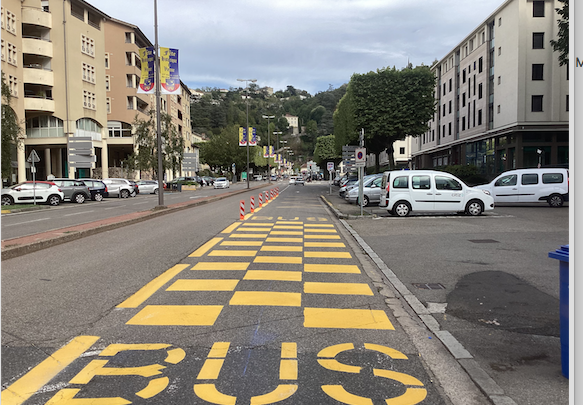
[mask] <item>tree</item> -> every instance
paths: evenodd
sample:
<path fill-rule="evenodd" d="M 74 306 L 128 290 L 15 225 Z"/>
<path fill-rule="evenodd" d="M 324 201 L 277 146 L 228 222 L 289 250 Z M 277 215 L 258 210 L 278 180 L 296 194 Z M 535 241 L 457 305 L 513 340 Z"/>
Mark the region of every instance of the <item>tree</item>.
<path fill-rule="evenodd" d="M 558 0 L 563 3 L 563 7 L 560 9 L 554 9 L 561 17 L 558 21 L 558 39 L 550 41 L 554 51 L 559 51 L 559 58 L 558 58 L 560 66 L 568 65 L 569 59 L 569 0 Z"/>
<path fill-rule="evenodd" d="M 154 179 L 159 179 L 158 168 L 158 157 L 157 128 L 153 112 L 151 110 L 149 120 L 144 120 L 140 119 L 136 116 L 134 123 L 136 142 L 136 148 L 134 152 L 124 160 L 124 166 L 129 170 L 137 170 L 149 172 Z M 184 139 L 177 131 L 169 114 L 162 113 L 160 117 L 161 131 L 163 154 L 163 171 L 170 169 L 174 175 L 180 170 L 184 153 Z"/>
<path fill-rule="evenodd" d="M 404 140 L 407 135 L 419 136 L 428 130 L 428 121 L 433 117 L 435 110 L 435 100 L 433 94 L 435 83 L 435 76 L 428 67 L 423 65 L 414 68 L 408 67 L 401 70 L 385 68 L 365 74 L 354 74 L 351 79 L 352 98 L 354 109 L 354 127 L 359 130 L 363 128 L 365 132 L 365 145 L 368 151 L 376 154 L 376 169 L 379 170 L 379 155 L 384 149 L 388 150 L 390 168 L 394 168 L 393 143 L 398 140 Z"/>
<path fill-rule="evenodd" d="M 351 85 L 349 84 L 346 92 L 339 102 L 333 115 L 334 125 L 335 147 L 336 154 L 341 154 L 342 146 L 355 143 L 358 139 L 358 135 L 354 120 L 355 115 L 352 94 Z"/>
<path fill-rule="evenodd" d="M 236 172 L 239 173 L 246 170 L 247 156 L 246 147 L 239 147 L 239 127 L 232 125 L 222 130 L 219 134 L 212 136 L 208 142 L 204 142 L 198 145 L 200 148 L 200 159 L 202 163 L 205 163 L 214 168 L 223 171 L 231 171 L 231 165 L 235 162 Z"/>
<path fill-rule="evenodd" d="M 339 162 L 340 157 L 335 149 L 335 135 L 329 135 L 327 136 L 322 136 L 317 138 L 314 153 L 314 158 L 317 163 L 321 166 L 328 161 L 335 161 L 335 164 Z"/>
<path fill-rule="evenodd" d="M 1 131 L 1 177 L 8 179 L 8 184 L 12 183 L 12 174 L 13 170 L 12 165 L 14 150 L 16 147 L 21 148 L 24 146 L 19 143 L 19 137 L 22 132 L 22 128 L 19 124 L 17 115 L 11 106 L 12 96 L 8 85 L 5 81 L 4 72 L 1 73 L 1 93 L 2 99 L 1 110 L 2 114 Z"/>

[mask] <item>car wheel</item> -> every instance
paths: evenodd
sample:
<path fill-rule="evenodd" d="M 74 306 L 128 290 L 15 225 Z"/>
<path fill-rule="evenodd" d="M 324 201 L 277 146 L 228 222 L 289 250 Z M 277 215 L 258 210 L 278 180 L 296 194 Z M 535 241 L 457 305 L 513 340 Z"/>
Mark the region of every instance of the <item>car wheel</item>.
<path fill-rule="evenodd" d="M 120 191 L 121 197 L 122 198 L 128 198 L 130 196 L 130 192 L 127 190 L 122 190 Z"/>
<path fill-rule="evenodd" d="M 154 194 L 157 195 L 159 194 L 159 190 L 157 187 L 154 191 Z"/>
<path fill-rule="evenodd" d="M 363 207 L 365 207 L 369 205 L 370 201 L 369 202 L 369 197 L 365 195 L 363 199 Z M 361 202 L 357 201 L 357 204 L 360 205 L 360 203 Z"/>
<path fill-rule="evenodd" d="M 79 193 L 73 196 L 72 201 L 76 202 L 76 203 L 80 204 L 84 203 L 86 198 L 85 197 L 83 194 Z"/>
<path fill-rule="evenodd" d="M 398 216 L 401 217 L 405 217 L 409 215 L 411 211 L 411 207 L 409 203 L 405 201 L 398 201 L 393 208 L 393 212 Z"/>
<path fill-rule="evenodd" d="M 4 205 L 14 205 L 14 203 L 13 198 L 7 195 L 1 197 L 1 204 Z"/>
<path fill-rule="evenodd" d="M 103 195 L 100 193 L 96 193 L 94 197 L 94 200 L 99 202 L 102 201 L 103 201 Z"/>
<path fill-rule="evenodd" d="M 474 216 L 476 216 L 481 215 L 484 209 L 483 203 L 481 201 L 477 200 L 471 200 L 467 205 L 465 210 L 467 214 Z"/>
<path fill-rule="evenodd" d="M 558 194 L 554 194 L 550 196 L 547 201 L 548 201 L 549 206 L 554 207 L 560 207 L 562 206 L 564 202 L 564 198 L 560 195 Z"/>
<path fill-rule="evenodd" d="M 134 191 L 133 191 L 130 193 L 131 197 L 134 197 L 138 194 Z"/>
<path fill-rule="evenodd" d="M 51 195 L 47 200 L 48 204 L 52 206 L 57 206 L 60 204 L 61 200 L 61 198 L 57 195 Z"/>

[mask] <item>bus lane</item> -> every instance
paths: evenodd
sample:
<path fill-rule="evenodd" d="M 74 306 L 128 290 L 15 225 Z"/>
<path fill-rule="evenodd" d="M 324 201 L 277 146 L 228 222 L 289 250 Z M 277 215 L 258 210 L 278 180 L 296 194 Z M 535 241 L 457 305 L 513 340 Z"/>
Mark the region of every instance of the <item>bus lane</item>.
<path fill-rule="evenodd" d="M 387 404 L 391 405 L 446 404 L 438 387 L 415 346 L 405 333 L 365 272 L 339 227 L 316 197 L 286 190 L 223 230 L 193 251 L 188 257 L 164 272 L 118 304 L 114 311 L 95 325 L 96 335 L 80 335 L 1 392 L 3 404 L 215 404 Z"/>

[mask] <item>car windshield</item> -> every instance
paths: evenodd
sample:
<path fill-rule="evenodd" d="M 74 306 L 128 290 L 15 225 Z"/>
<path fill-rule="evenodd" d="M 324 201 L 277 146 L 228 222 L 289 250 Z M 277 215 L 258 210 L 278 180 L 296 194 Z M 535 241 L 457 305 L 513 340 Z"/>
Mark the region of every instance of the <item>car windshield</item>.
<path fill-rule="evenodd" d="M 217 178 L 216 181 L 226 181 L 226 178 Z"/>

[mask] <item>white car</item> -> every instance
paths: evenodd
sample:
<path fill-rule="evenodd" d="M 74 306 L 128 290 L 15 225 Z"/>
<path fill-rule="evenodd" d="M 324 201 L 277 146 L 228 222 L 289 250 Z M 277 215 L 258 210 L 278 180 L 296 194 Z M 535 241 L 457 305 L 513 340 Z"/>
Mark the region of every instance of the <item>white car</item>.
<path fill-rule="evenodd" d="M 126 198 L 136 195 L 134 188 L 132 184 L 129 180 L 120 178 L 109 178 L 101 180 L 101 181 L 106 184 L 108 191 L 110 197 L 117 197 Z"/>
<path fill-rule="evenodd" d="M 529 203 L 546 202 L 552 207 L 558 207 L 562 206 L 564 202 L 569 200 L 569 173 L 567 169 L 561 168 L 542 168 L 540 169 L 518 169 L 505 172 L 501 174 L 488 184 L 477 186 L 475 188 L 486 190 L 490 192 L 494 199 L 495 203 Z"/>
<path fill-rule="evenodd" d="M 140 193 L 147 194 L 158 194 L 159 192 L 159 185 L 157 181 L 153 180 L 138 180 L 137 183 Z"/>
<path fill-rule="evenodd" d="M 215 189 L 222 188 L 228 188 L 230 187 L 230 183 L 228 179 L 224 177 L 219 177 L 214 180 L 214 187 Z"/>
<path fill-rule="evenodd" d="M 381 206 L 385 206 L 390 214 L 403 217 L 407 216 L 412 212 L 451 212 L 466 213 L 473 216 L 481 215 L 485 210 L 494 210 L 494 199 L 487 190 L 483 190 L 465 185 L 460 179 L 446 172 L 427 170 L 402 170 L 385 172 L 381 184 L 385 189 L 381 196 Z"/>
<path fill-rule="evenodd" d="M 32 181 L 26 181 L 1 190 L 1 205 L 27 204 L 31 204 L 35 202 L 46 203 L 55 206 L 60 204 L 64 198 L 64 194 L 55 183 L 47 181 L 37 181 L 33 183 Z"/>

